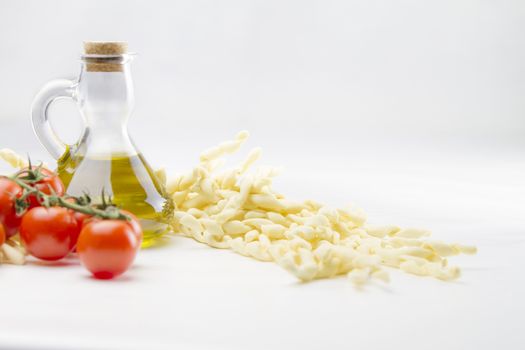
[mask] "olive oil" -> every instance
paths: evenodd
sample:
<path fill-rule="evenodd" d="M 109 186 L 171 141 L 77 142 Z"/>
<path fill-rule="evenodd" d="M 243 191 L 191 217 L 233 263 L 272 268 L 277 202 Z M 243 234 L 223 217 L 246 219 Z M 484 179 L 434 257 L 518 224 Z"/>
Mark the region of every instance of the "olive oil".
<path fill-rule="evenodd" d="M 132 155 L 116 154 L 106 157 L 72 156 L 67 151 L 64 156 L 59 159 L 57 172 L 66 187 L 66 192 L 71 195 L 78 196 L 88 192 L 95 203 L 100 202 L 102 191 L 111 197 L 113 202 L 122 209 L 130 211 L 140 219 L 144 234 L 143 247 L 154 245 L 156 239 L 169 231 L 168 219 L 171 215 L 173 208 L 172 201 L 165 195 L 165 190 L 141 154 Z"/>

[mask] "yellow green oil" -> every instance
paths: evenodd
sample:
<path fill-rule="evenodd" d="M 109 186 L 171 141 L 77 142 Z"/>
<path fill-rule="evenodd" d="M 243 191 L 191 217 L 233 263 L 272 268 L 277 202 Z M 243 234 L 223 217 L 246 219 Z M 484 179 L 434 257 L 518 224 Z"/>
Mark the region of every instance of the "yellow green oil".
<path fill-rule="evenodd" d="M 71 195 L 79 196 L 86 192 L 92 197 L 95 203 L 101 200 L 102 191 L 111 196 L 112 202 L 122 209 L 128 210 L 137 216 L 140 220 L 144 235 L 142 247 L 148 247 L 154 245 L 162 235 L 169 231 L 168 220 L 173 210 L 172 202 L 165 193 L 165 189 L 141 154 L 134 155 L 116 154 L 105 157 L 73 156 L 68 151 L 58 162 L 58 174 L 66 187 L 66 192 Z"/>

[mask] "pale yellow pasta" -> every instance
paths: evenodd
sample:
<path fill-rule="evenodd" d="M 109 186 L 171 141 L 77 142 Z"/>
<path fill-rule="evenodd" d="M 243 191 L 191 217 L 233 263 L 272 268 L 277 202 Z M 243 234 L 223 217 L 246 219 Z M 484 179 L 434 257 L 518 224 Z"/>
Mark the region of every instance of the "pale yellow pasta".
<path fill-rule="evenodd" d="M 201 162 L 209 162 L 214 160 L 224 155 L 233 153 L 237 151 L 245 140 L 249 137 L 249 132 L 243 131 L 238 134 L 235 140 L 229 141 L 224 142 L 217 146 L 211 148 L 207 150 L 202 153 L 200 158 Z"/>
<path fill-rule="evenodd" d="M 25 263 L 25 257 L 26 253 L 22 246 L 17 242 L 11 239 L 6 242 L 2 245 L 0 245 L 0 263 L 4 263 L 17 265 L 21 265 Z"/>
<path fill-rule="evenodd" d="M 29 165 L 26 157 L 22 157 L 12 150 L 11 149 L 7 149 L 5 148 L 0 150 L 0 159 L 4 160 L 6 162 L 11 166 L 15 168 L 23 168 Z"/>
<path fill-rule="evenodd" d="M 372 226 L 367 224 L 364 212 L 352 206 L 344 208 L 332 208 L 310 200 L 301 203 L 290 201 L 272 189 L 272 181 L 279 171 L 274 168 L 261 168 L 252 173 L 248 172 L 253 163 L 260 158 L 260 149 L 253 149 L 238 167 L 216 174 L 223 156 L 237 151 L 248 138 L 248 132 L 240 132 L 235 139 L 211 148 L 201 155 L 201 163 L 192 171 L 169 180 L 167 188 L 178 208 L 174 216 L 173 224 L 174 230 L 214 247 L 227 247 L 240 254 L 264 261 L 273 261 L 303 281 L 345 274 L 359 286 L 372 278 L 388 283 L 389 277 L 385 267 L 394 267 L 413 274 L 433 277 L 446 280 L 457 278 L 460 273 L 457 267 L 448 267 L 447 257 L 461 253 L 472 254 L 476 252 L 475 247 L 426 240 L 431 233 L 427 230 L 408 228 L 402 229 L 396 226 Z"/>
<path fill-rule="evenodd" d="M 397 237 L 413 239 L 416 239 L 428 236 L 430 236 L 430 231 L 426 230 L 417 229 L 411 228 L 404 228 L 392 234 L 396 236 Z"/>
<path fill-rule="evenodd" d="M 369 279 L 372 273 L 371 272 L 370 268 L 354 268 L 354 269 L 350 271 L 347 275 L 347 276 L 354 284 L 359 286 L 365 284 Z"/>
<path fill-rule="evenodd" d="M 397 232 L 401 229 L 400 228 L 396 226 L 367 226 L 366 230 L 368 234 L 374 236 L 374 237 L 383 238 L 388 235 L 392 236 Z"/>

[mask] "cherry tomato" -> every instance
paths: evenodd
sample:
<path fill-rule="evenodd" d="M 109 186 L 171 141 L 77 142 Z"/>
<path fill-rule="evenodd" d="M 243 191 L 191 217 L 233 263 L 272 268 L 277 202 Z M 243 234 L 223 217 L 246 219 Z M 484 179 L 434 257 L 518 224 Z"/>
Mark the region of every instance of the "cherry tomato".
<path fill-rule="evenodd" d="M 23 217 L 20 229 L 20 235 L 22 242 L 30 254 L 42 260 L 58 260 L 64 257 L 71 251 L 74 246 L 73 241 L 78 237 L 80 228 L 74 217 L 74 213 L 66 208 L 58 207 L 37 207 L 28 211 Z"/>
<path fill-rule="evenodd" d="M 126 222 L 131 226 L 141 244 L 142 241 L 142 230 L 140 222 L 136 216 L 130 212 L 125 210 L 120 210 L 123 214 L 128 216 L 131 218 Z M 95 221 L 100 221 L 104 219 L 91 216 L 91 215 L 78 212 L 74 212 L 74 216 L 78 224 L 82 228 L 89 223 Z M 69 199 L 68 202 L 76 202 L 72 199 Z M 75 246 L 77 241 L 75 238 Z M 73 250 L 76 251 L 76 248 Z"/>
<path fill-rule="evenodd" d="M 8 238 L 16 234 L 19 228 L 22 218 L 16 214 L 15 205 L 15 200 L 22 195 L 23 189 L 10 179 L 4 177 L 0 177 L 0 222 L 4 227 L 6 238 Z"/>
<path fill-rule="evenodd" d="M 77 251 L 82 264 L 93 274 L 95 278 L 104 279 L 110 279 L 122 274 L 131 266 L 140 247 L 140 241 L 131 225 L 123 220 L 94 220 L 85 225 L 80 234 L 77 246 Z"/>
<path fill-rule="evenodd" d="M 0 222 L 0 246 L 4 244 L 6 240 L 6 236 L 4 227 Z"/>
<path fill-rule="evenodd" d="M 58 196 L 63 196 L 65 192 L 65 186 L 57 175 L 53 172 L 45 168 L 39 168 L 40 172 L 46 177 L 31 186 L 45 194 L 50 195 L 54 192 Z M 42 205 L 36 195 L 32 195 L 28 197 L 29 203 L 29 208 L 33 208 Z M 24 176 L 23 172 L 20 176 Z M 37 169 L 34 166 L 33 169 Z"/>

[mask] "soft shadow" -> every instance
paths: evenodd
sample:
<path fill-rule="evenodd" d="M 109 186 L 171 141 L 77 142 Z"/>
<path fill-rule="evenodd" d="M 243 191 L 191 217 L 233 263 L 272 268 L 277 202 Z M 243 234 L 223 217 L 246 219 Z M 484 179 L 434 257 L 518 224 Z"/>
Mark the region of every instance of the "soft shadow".
<path fill-rule="evenodd" d="M 63 267 L 78 266 L 81 264 L 77 261 L 64 260 L 52 261 L 36 260 L 27 261 L 28 266 L 29 265 L 37 266 L 52 267 Z"/>

